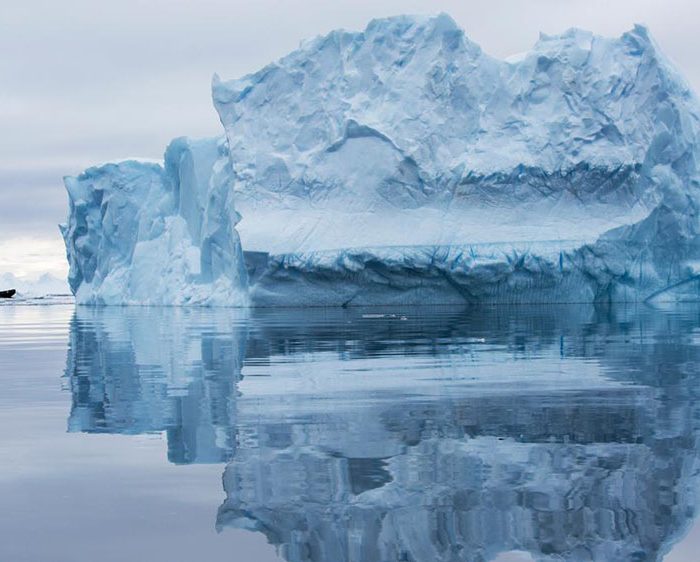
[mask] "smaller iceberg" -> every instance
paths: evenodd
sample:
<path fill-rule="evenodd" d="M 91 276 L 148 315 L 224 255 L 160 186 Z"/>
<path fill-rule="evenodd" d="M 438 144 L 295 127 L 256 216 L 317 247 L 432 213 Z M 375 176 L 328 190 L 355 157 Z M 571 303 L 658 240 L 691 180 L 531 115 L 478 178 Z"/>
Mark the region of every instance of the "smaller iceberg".
<path fill-rule="evenodd" d="M 186 305 L 247 306 L 247 279 L 239 237 L 235 227 L 240 218 L 233 205 L 226 144 L 216 139 L 194 140 L 178 137 L 166 149 L 163 165 L 132 160 L 90 168 L 77 177 L 66 177 L 65 182 L 69 197 L 70 221 L 61 227 L 70 266 L 69 283 L 78 303 L 98 305 Z"/>

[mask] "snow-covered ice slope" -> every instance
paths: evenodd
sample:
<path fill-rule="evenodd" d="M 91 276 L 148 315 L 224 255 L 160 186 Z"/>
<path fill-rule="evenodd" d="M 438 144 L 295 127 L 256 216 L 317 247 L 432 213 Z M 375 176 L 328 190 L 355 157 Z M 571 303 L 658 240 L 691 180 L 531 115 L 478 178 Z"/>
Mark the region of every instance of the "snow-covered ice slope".
<path fill-rule="evenodd" d="M 254 74 L 225 83 L 214 77 L 213 96 L 230 148 L 236 204 L 243 217 L 239 229 L 244 250 L 259 252 L 250 295 L 255 304 L 362 304 L 407 302 L 636 300 L 669 296 L 667 290 L 696 293 L 698 144 L 698 100 L 660 52 L 645 28 L 638 26 L 618 39 L 601 38 L 577 29 L 556 37 L 542 36 L 533 49 L 515 62 L 495 60 L 470 41 L 448 15 L 428 18 L 398 17 L 372 21 L 363 33 L 336 31 L 302 45 L 298 50 Z"/>
<path fill-rule="evenodd" d="M 70 264 L 69 283 L 80 304 L 247 305 L 247 278 L 238 235 L 234 227 L 240 219 L 233 206 L 230 175 L 225 143 L 216 139 L 197 141 L 181 138 L 173 141 L 166 150 L 164 165 L 135 161 L 127 161 L 88 169 L 78 177 L 65 179 L 70 202 L 69 223 L 61 227 Z"/>

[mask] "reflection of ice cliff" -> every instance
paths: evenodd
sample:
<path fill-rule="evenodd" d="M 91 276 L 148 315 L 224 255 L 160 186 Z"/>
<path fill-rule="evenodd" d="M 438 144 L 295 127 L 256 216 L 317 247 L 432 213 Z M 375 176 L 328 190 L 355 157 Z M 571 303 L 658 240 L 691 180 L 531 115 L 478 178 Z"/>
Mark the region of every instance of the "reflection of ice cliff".
<path fill-rule="evenodd" d="M 120 433 L 140 433 L 167 430 L 169 459 L 174 463 L 219 462 L 230 457 L 235 445 L 235 385 L 240 376 L 245 333 L 231 324 L 232 314 L 207 314 L 205 318 L 194 310 L 170 309 L 119 309 L 111 310 L 78 308 L 71 325 L 67 372 L 73 397 L 69 431 Z"/>
<path fill-rule="evenodd" d="M 71 430 L 129 432 L 167 429 L 171 459 L 178 462 L 230 459 L 223 477 L 225 496 L 216 524 L 262 531 L 288 561 L 370 562 L 488 560 L 507 550 L 523 550 L 546 560 L 656 560 L 673 545 L 695 515 L 699 382 L 696 371 L 700 353 L 693 340 L 700 318 L 689 315 L 602 313 L 584 307 L 392 312 L 363 318 L 362 311 L 257 311 L 242 324 L 232 311 L 79 310 L 73 322 L 68 367 L 73 395 Z M 246 361 L 241 371 L 244 340 Z"/>
<path fill-rule="evenodd" d="M 490 361 L 500 366 L 512 380 L 506 388 L 484 382 L 485 392 L 466 384 L 446 396 L 407 396 L 385 401 L 368 391 L 365 405 L 343 406 L 332 400 L 320 405 L 305 397 L 287 404 L 282 396 L 270 415 L 271 395 L 264 405 L 252 398 L 266 383 L 243 379 L 239 404 L 239 449 L 223 475 L 227 498 L 219 512 L 218 523 L 262 531 L 289 561 L 425 561 L 490 560 L 502 551 L 527 550 L 537 559 L 592 560 L 654 560 L 672 544 L 687 525 L 694 510 L 697 381 L 688 375 L 699 355 L 687 336 L 698 322 L 684 323 L 680 318 L 570 318 L 563 308 L 533 315 L 500 311 L 453 316 L 444 324 L 427 319 L 424 330 L 417 323 L 404 330 L 399 320 L 364 336 L 351 329 L 334 341 L 320 330 L 307 329 L 292 335 L 269 330 L 272 368 L 286 349 L 321 356 L 332 348 L 337 356 L 375 354 L 389 357 L 402 344 L 396 377 L 405 361 L 409 378 L 418 376 L 421 361 L 444 366 L 433 375 L 448 384 L 449 374 L 465 383 Z M 544 384 L 536 389 L 518 384 L 544 365 L 558 365 L 564 378 L 570 366 L 581 371 L 578 389 L 568 382 L 564 393 Z"/>

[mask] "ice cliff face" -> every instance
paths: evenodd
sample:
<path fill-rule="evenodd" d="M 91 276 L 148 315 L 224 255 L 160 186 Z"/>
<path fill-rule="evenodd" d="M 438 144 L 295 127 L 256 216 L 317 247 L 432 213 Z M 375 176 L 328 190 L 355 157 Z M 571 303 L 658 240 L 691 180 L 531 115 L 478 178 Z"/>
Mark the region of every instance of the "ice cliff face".
<path fill-rule="evenodd" d="M 173 141 L 167 148 L 163 165 L 129 161 L 89 169 L 79 176 L 65 180 L 70 202 L 69 223 L 62 228 L 70 265 L 69 282 L 79 304 L 170 304 L 247 305 L 247 275 L 244 269 L 239 237 L 234 227 L 239 219 L 233 204 L 226 145 L 216 139 L 197 141 L 181 138 Z"/>
<path fill-rule="evenodd" d="M 229 151 L 229 189 L 244 220 L 238 226 L 251 275 L 250 298 L 257 305 L 302 304 L 352 305 L 384 303 L 641 300 L 697 291 L 698 240 L 697 235 L 698 136 L 700 109 L 696 97 L 660 52 L 644 27 L 638 27 L 614 40 L 574 29 L 555 37 L 542 36 L 531 51 L 511 61 L 495 60 L 470 41 L 448 15 L 429 18 L 398 17 L 372 21 L 364 32 L 336 31 L 302 45 L 297 51 L 251 75 L 225 83 L 214 76 L 213 100 L 222 122 Z M 202 207 L 187 207 L 184 219 L 191 222 Z M 71 264 L 84 261 L 69 244 Z M 77 290 L 85 277 L 72 272 L 73 285 Z"/>

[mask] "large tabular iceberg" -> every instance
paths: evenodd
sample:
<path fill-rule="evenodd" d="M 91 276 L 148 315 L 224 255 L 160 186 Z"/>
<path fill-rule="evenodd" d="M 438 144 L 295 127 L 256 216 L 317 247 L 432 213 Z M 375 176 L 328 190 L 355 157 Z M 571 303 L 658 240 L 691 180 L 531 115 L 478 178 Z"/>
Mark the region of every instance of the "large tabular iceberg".
<path fill-rule="evenodd" d="M 214 183 L 206 173 L 181 186 L 179 211 L 148 196 L 129 200 L 120 227 L 134 237 L 133 215 L 146 215 L 148 224 L 166 221 L 181 225 L 183 245 L 172 251 L 173 227 L 138 235 L 139 244 L 160 240 L 137 251 L 109 242 L 97 253 L 95 241 L 110 238 L 116 223 L 100 215 L 104 199 L 84 197 L 100 174 L 109 176 L 109 193 L 125 177 L 140 186 L 167 184 L 170 171 L 128 163 L 89 172 L 68 183 L 73 203 L 66 235 L 73 287 L 81 302 L 186 302 L 181 289 L 196 295 L 192 302 L 243 303 L 246 287 L 240 261 L 234 213 L 211 213 L 198 197 L 213 190 L 232 208 L 232 197 L 243 218 L 238 227 L 248 269 L 250 302 L 257 305 L 351 305 L 391 303 L 517 302 L 638 300 L 698 295 L 698 140 L 700 106 L 695 95 L 659 51 L 646 29 L 638 26 L 618 39 L 603 38 L 575 29 L 556 37 L 542 36 L 531 52 L 507 61 L 495 60 L 469 40 L 450 17 L 443 15 L 429 18 L 397 17 L 372 21 L 364 32 L 336 31 L 302 45 L 298 50 L 254 74 L 227 83 L 214 76 L 213 99 L 226 133 L 218 143 L 220 176 Z M 220 253 L 225 274 L 205 274 L 206 266 L 190 267 L 190 253 L 204 263 L 206 237 L 190 225 L 223 229 L 236 250 Z M 155 270 L 138 264 L 138 256 L 158 255 L 161 262 Z M 91 214 L 88 243 L 78 224 Z M 213 287 L 223 279 L 226 290 Z"/>

